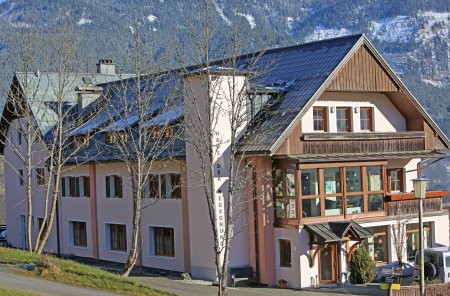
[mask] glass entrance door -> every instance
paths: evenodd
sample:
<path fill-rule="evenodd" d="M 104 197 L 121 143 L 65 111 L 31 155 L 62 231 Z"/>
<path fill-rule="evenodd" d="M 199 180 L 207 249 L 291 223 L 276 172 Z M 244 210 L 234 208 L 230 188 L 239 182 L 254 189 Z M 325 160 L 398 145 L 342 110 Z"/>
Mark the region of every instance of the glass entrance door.
<path fill-rule="evenodd" d="M 336 253 L 336 245 L 329 245 L 320 251 L 319 260 L 319 265 L 320 283 L 336 283 L 336 272 L 337 268 Z"/>

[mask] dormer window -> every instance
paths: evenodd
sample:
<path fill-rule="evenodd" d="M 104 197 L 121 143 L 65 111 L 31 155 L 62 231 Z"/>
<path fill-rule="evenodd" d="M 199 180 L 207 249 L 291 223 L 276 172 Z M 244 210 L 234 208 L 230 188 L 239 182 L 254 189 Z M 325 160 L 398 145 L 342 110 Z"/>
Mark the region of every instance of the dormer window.
<path fill-rule="evenodd" d="M 373 108 L 367 107 L 363 107 L 365 108 L 360 108 L 360 127 L 362 131 L 374 131 L 373 122 Z"/>
<path fill-rule="evenodd" d="M 125 131 L 122 131 L 118 132 L 111 132 L 107 133 L 106 140 L 107 143 L 111 144 L 119 142 L 123 142 L 127 141 L 128 137 L 127 133 Z"/>
<path fill-rule="evenodd" d="M 159 126 L 153 126 L 148 130 L 148 134 L 151 139 L 156 140 L 160 138 L 161 137 L 167 138 L 171 138 L 174 137 L 175 133 L 175 127 L 173 126 L 167 126 L 163 127 Z"/>
<path fill-rule="evenodd" d="M 314 131 L 322 131 L 326 132 L 327 130 L 327 111 L 326 107 L 314 107 L 313 110 L 313 119 Z"/>
<path fill-rule="evenodd" d="M 88 145 L 89 141 L 89 139 L 87 135 L 82 135 L 80 136 L 75 136 L 73 140 L 73 143 L 74 147 L 78 148 L 84 146 Z"/>

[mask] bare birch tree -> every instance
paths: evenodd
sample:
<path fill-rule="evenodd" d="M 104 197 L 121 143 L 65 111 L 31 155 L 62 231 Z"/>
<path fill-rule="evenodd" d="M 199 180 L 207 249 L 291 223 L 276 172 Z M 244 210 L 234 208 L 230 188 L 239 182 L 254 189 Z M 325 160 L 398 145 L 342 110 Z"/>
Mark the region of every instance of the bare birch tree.
<path fill-rule="evenodd" d="M 125 164 L 127 173 L 124 184 L 131 187 L 133 208 L 132 217 L 132 234 L 131 245 L 126 262 L 122 271 L 122 276 L 128 276 L 138 260 L 141 252 L 141 223 L 143 210 L 158 201 L 158 197 L 150 199 L 150 184 L 155 162 L 169 161 L 173 155 L 173 146 L 176 141 L 179 130 L 178 123 L 182 114 L 180 81 L 176 73 L 162 72 L 166 61 L 165 54 L 160 54 L 156 59 L 156 52 L 152 47 L 150 38 L 144 42 L 138 22 L 133 28 L 134 46 L 132 50 L 133 78 L 123 80 L 109 86 L 107 92 L 110 97 L 108 111 L 111 123 L 107 131 L 108 145 L 115 153 L 117 160 Z"/>
<path fill-rule="evenodd" d="M 193 62 L 200 66 L 185 69 L 188 78 L 184 80 L 185 118 L 185 135 L 187 150 L 193 153 L 198 165 L 187 169 L 193 173 L 189 186 L 201 188 L 206 199 L 209 221 L 211 226 L 216 270 L 218 281 L 218 295 L 227 295 L 228 266 L 232 240 L 245 226 L 236 223 L 242 213 L 246 211 L 247 206 L 250 201 L 246 191 L 250 183 L 253 165 L 244 154 L 238 154 L 238 142 L 250 120 L 248 106 L 249 80 L 261 74 L 261 68 L 255 67 L 262 52 L 253 55 L 241 56 L 243 51 L 242 18 L 237 18 L 230 22 L 225 34 L 219 34 L 214 17 L 214 1 L 205 0 L 198 3 L 196 8 L 200 12 L 200 16 L 191 17 L 197 22 L 190 25 L 194 56 Z M 237 7 L 235 11 L 236 16 L 242 15 Z"/>
<path fill-rule="evenodd" d="M 89 141 L 93 134 L 87 134 L 80 137 L 74 137 L 71 133 L 83 122 L 89 120 L 96 111 L 91 114 L 81 114 L 79 100 L 79 87 L 95 87 L 88 82 L 93 77 L 78 70 L 82 60 L 77 55 L 81 37 L 71 22 L 67 20 L 59 20 L 54 22 L 50 32 L 39 32 L 31 30 L 24 36 L 20 53 L 21 63 L 21 72 L 16 74 L 11 89 L 6 107 L 6 112 L 2 118 L 4 126 L 10 126 L 13 120 L 18 118 L 19 126 L 18 131 L 24 140 L 23 144 L 13 140 L 4 132 L 8 130 L 2 129 L 5 142 L 14 152 L 23 164 L 26 171 L 23 180 L 26 187 L 27 213 L 27 249 L 38 253 L 42 252 L 51 232 L 55 217 L 60 189 L 60 178 L 67 165 Z M 31 241 L 32 233 L 31 229 L 33 213 L 33 203 L 44 203 L 43 219 L 37 234 L 35 244 Z M 38 192 L 43 192 L 44 200 L 34 198 Z M 32 188 L 32 181 L 39 184 L 39 190 Z M 42 72 L 38 69 L 46 69 L 53 72 Z M 33 170 L 35 170 L 35 176 L 33 181 Z M 81 161 L 75 165 L 82 165 Z M 39 172 L 34 169 L 40 167 Z M 19 170 L 15 168 L 19 175 Z"/>
<path fill-rule="evenodd" d="M 407 238 L 406 227 L 407 223 L 413 218 L 408 214 L 408 211 L 403 208 L 400 202 L 397 202 L 395 209 L 395 222 L 392 228 L 393 234 L 392 238 L 395 251 L 397 259 L 399 266 L 402 266 L 403 262 L 403 258 L 405 257 L 406 253 L 406 242 Z"/>

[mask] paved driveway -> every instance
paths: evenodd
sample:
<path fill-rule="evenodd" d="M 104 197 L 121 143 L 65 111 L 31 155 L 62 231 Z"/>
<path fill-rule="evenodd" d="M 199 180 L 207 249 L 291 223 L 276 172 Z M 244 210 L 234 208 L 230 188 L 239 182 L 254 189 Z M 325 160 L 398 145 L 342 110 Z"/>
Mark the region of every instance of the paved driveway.
<path fill-rule="evenodd" d="M 383 294 L 378 286 L 362 286 L 364 287 L 355 286 L 345 289 L 343 288 L 327 289 L 307 290 L 275 289 L 277 288 L 251 288 L 249 287 L 229 288 L 229 292 L 230 296 L 256 296 L 269 295 L 292 296 L 332 296 L 355 295 L 377 296 L 386 295 L 384 292 Z M 151 286 L 157 288 L 175 293 L 180 296 L 206 296 L 217 295 L 217 287 L 188 283 L 178 280 L 172 280 L 165 277 L 145 276 L 133 276 L 133 278 Z"/>
<path fill-rule="evenodd" d="M 116 294 L 112 294 L 90 289 L 66 285 L 59 283 L 34 278 L 25 276 L 18 275 L 10 272 L 2 265 L 0 265 L 0 286 L 10 288 L 23 290 L 38 293 L 44 295 L 73 296 L 116 296 Z"/>

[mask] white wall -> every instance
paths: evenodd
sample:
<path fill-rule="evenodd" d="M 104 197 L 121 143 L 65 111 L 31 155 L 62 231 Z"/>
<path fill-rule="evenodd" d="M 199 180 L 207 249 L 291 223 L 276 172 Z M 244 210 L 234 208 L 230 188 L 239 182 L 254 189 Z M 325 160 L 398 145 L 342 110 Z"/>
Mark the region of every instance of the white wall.
<path fill-rule="evenodd" d="M 360 127 L 360 113 L 355 113 L 354 107 L 372 107 L 374 112 L 373 116 L 374 122 L 374 132 L 385 132 L 406 131 L 406 120 L 385 95 L 378 93 L 364 93 L 342 92 L 326 92 L 312 105 L 314 106 L 307 110 L 301 121 L 302 132 L 305 133 L 315 132 L 313 126 L 313 107 L 327 107 L 328 115 L 328 132 L 337 132 L 336 125 L 336 112 L 332 113 L 330 111 L 330 107 L 352 107 L 351 116 L 352 114 L 352 132 L 361 132 Z"/>

